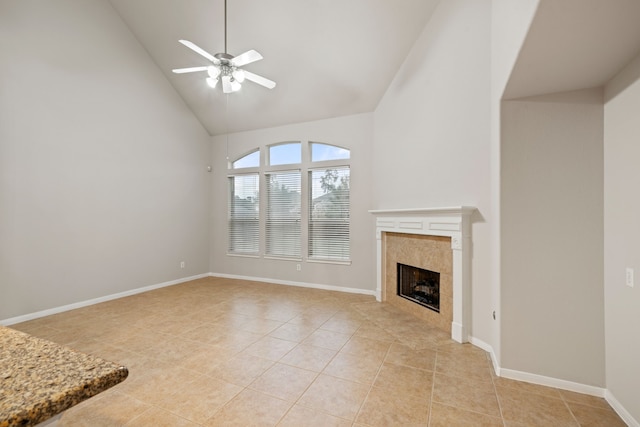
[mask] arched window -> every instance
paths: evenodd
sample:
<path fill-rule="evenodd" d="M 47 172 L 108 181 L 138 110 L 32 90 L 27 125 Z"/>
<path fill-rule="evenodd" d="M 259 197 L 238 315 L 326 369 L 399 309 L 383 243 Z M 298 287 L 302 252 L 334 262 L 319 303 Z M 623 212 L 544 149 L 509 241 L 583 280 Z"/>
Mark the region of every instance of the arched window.
<path fill-rule="evenodd" d="M 314 261 L 346 263 L 350 262 L 350 150 L 343 147 L 317 142 L 286 141 L 267 145 L 264 150 L 256 149 L 231 163 L 229 210 L 229 254 L 261 255 L 272 258 Z M 264 235 L 264 248 L 259 248 L 260 235 Z M 262 185 L 264 197 L 260 197 L 258 189 Z M 240 172 L 235 169 L 254 168 Z M 266 159 L 260 159 L 261 153 L 265 153 Z"/>

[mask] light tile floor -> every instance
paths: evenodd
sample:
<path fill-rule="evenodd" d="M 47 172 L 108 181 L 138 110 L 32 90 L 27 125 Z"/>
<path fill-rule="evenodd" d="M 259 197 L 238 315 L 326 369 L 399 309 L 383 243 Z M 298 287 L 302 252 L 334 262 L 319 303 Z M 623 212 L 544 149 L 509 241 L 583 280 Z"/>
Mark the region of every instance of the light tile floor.
<path fill-rule="evenodd" d="M 604 399 L 495 377 L 487 353 L 469 344 L 456 344 L 447 334 L 387 304 L 378 303 L 369 296 L 217 278 L 206 278 L 14 325 L 15 328 L 127 366 L 130 372 L 128 380 L 66 412 L 59 423 L 63 426 L 323 426 L 512 426 L 625 426 Z"/>

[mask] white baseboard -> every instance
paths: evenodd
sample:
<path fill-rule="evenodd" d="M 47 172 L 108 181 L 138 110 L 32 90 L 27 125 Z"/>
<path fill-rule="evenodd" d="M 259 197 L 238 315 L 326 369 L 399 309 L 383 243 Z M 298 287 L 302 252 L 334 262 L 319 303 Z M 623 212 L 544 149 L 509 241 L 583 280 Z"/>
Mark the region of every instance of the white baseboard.
<path fill-rule="evenodd" d="M 254 281 L 291 286 L 326 290 L 374 296 L 376 296 L 376 290 L 371 290 L 355 288 L 351 288 L 329 285 L 313 283 L 282 280 L 249 276 L 235 275 L 216 273 L 209 273 L 209 276 L 214 277 Z"/>
<path fill-rule="evenodd" d="M 605 392 L 605 398 L 610 405 L 629 427 L 640 427 L 640 422 L 633 418 L 633 417 L 622 405 L 614 396 L 608 389 Z"/>
<path fill-rule="evenodd" d="M 570 381 L 515 370 L 501 368 L 501 377 L 550 387 L 589 395 L 604 398 L 605 396 L 606 389 L 601 387 L 587 385 Z"/>
<path fill-rule="evenodd" d="M 608 389 L 559 379 L 510 369 L 501 368 L 498 361 L 492 346 L 479 339 L 470 336 L 468 341 L 472 344 L 488 352 L 490 355 L 495 372 L 497 376 L 510 379 L 551 387 L 604 398 L 629 427 L 640 427 L 640 423 L 631 415 L 613 395 Z"/>
<path fill-rule="evenodd" d="M 489 353 L 494 370 L 497 376 L 500 376 L 501 370 L 495 353 L 492 346 L 481 340 L 472 336 L 469 336 L 469 342 L 474 345 Z"/>
<path fill-rule="evenodd" d="M 193 280 L 210 276 L 210 273 L 206 273 L 178 279 L 157 284 L 143 287 L 123 292 L 83 301 L 62 306 L 44 310 L 3 320 L 0 320 L 0 325 L 7 326 L 27 321 L 84 307 L 100 303 L 141 293 Z"/>

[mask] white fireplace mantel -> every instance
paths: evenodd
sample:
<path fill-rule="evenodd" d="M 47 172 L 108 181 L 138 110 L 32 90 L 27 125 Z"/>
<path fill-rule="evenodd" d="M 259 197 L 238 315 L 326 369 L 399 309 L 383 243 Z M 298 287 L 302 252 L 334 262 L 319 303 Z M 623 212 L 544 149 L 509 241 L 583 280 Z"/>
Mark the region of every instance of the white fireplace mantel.
<path fill-rule="evenodd" d="M 413 209 L 375 210 L 368 211 L 376 217 L 377 263 L 377 282 L 376 297 L 378 301 L 382 301 L 383 271 L 382 233 L 388 232 L 399 233 L 450 237 L 453 256 L 453 304 L 452 339 L 461 343 L 467 342 L 470 330 L 471 296 L 471 228 L 469 216 L 477 209 L 467 206 Z"/>

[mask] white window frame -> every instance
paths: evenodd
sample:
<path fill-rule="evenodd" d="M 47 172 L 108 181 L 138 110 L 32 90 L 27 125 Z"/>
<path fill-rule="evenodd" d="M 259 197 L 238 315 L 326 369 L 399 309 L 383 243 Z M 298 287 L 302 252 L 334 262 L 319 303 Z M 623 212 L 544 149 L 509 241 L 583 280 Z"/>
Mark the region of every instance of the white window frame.
<path fill-rule="evenodd" d="M 343 148 L 343 146 L 326 142 L 306 140 L 295 141 L 289 140 L 262 145 L 245 153 L 234 160 L 228 162 L 228 177 L 253 173 L 259 173 L 259 252 L 248 256 L 256 258 L 287 260 L 299 262 L 351 265 L 351 246 L 352 229 L 350 220 L 351 216 L 351 206 L 349 206 L 350 213 L 348 230 L 349 246 L 349 258 L 334 258 L 314 257 L 310 256 L 309 239 L 310 208 L 311 200 L 310 175 L 312 171 L 345 167 L 349 168 L 351 180 L 351 158 L 334 160 L 327 160 L 312 162 L 311 157 L 311 143 L 322 144 Z M 300 227 L 300 256 L 280 256 L 267 254 L 267 184 L 267 176 L 271 174 L 285 172 L 295 170 L 300 171 L 301 186 Z M 269 165 L 269 149 L 274 146 L 299 142 L 301 146 L 301 163 L 291 164 L 282 164 L 273 166 Z M 259 167 L 242 168 L 232 169 L 233 163 L 256 150 L 260 151 Z M 230 251 L 227 243 L 227 256 L 247 256 Z"/>

